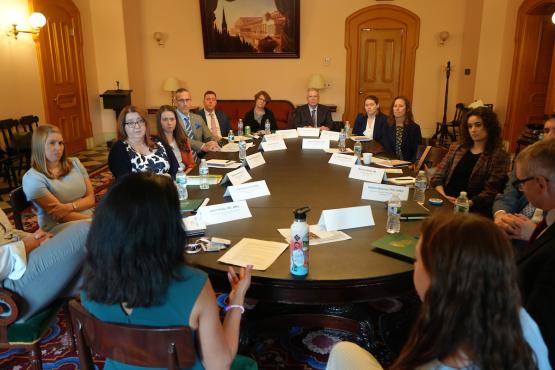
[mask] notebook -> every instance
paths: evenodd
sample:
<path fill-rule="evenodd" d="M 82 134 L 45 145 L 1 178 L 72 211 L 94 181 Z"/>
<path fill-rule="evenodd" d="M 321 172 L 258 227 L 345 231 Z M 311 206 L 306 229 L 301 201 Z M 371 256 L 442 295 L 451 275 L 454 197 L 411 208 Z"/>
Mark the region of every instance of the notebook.
<path fill-rule="evenodd" d="M 401 233 L 394 234 L 388 234 L 374 241 L 372 244 L 376 251 L 408 262 L 414 262 L 415 258 L 415 250 L 418 239 L 414 236 Z"/>
<path fill-rule="evenodd" d="M 198 199 L 191 199 L 181 200 L 180 203 L 180 209 L 181 213 L 194 212 L 195 212 L 204 201 L 207 198 L 202 198 Z"/>
<path fill-rule="evenodd" d="M 413 200 L 409 200 L 407 201 L 403 201 L 401 205 L 401 220 L 422 219 L 426 218 L 431 215 L 430 210 L 425 207 L 417 202 Z"/>

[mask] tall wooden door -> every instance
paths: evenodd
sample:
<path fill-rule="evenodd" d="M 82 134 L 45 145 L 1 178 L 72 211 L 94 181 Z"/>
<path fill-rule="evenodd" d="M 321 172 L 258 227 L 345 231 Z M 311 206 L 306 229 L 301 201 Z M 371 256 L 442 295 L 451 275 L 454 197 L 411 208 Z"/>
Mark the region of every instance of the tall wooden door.
<path fill-rule="evenodd" d="M 418 46 L 420 21 L 417 15 L 401 7 L 392 5 L 374 5 L 362 9 L 349 16 L 346 21 L 345 44 L 347 51 L 346 95 L 344 120 L 353 120 L 358 112 L 362 112 L 364 98 L 368 95 L 376 95 L 380 100 L 381 110 L 388 114 L 393 98 L 398 95 L 403 95 L 412 100 L 416 51 Z"/>
<path fill-rule="evenodd" d="M 363 107 L 364 103 L 364 98 L 369 95 L 374 95 L 379 98 L 381 108 L 384 112 L 388 112 L 394 97 L 400 94 L 401 59 L 404 31 L 402 28 L 393 29 L 361 28 L 359 38 L 359 46 L 360 54 L 358 72 L 358 107 Z"/>
<path fill-rule="evenodd" d="M 92 129 L 89 114 L 82 47 L 82 33 L 79 9 L 69 0 L 33 0 L 33 10 L 42 12 L 47 17 L 47 23 L 41 31 L 37 45 L 40 63 L 42 69 L 43 93 L 47 122 L 57 126 L 61 129 L 66 145 L 67 154 L 86 149 L 86 139 L 92 136 Z"/>

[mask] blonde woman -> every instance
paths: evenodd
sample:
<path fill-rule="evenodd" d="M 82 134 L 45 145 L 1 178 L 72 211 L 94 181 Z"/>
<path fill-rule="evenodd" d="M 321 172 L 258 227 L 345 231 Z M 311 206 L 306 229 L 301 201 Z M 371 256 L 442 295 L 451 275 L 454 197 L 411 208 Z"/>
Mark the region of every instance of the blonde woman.
<path fill-rule="evenodd" d="M 34 132 L 32 138 L 32 154 L 31 169 L 23 176 L 23 189 L 28 200 L 32 202 L 38 212 L 38 223 L 43 230 L 57 233 L 63 228 L 62 224 L 72 221 L 91 219 L 92 208 L 96 204 L 92 185 L 86 170 L 78 158 L 70 158 L 66 157 L 64 141 L 61 133 L 58 127 L 46 124 L 38 127 Z"/>

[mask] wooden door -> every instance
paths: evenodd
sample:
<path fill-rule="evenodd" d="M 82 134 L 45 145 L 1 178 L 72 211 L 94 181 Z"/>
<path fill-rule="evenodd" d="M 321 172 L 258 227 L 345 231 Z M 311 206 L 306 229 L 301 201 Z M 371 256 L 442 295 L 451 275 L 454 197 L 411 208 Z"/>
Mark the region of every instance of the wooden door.
<path fill-rule="evenodd" d="M 358 107 L 363 107 L 365 97 L 369 95 L 374 95 L 379 98 L 382 111 L 388 113 L 393 100 L 400 92 L 399 80 L 401 73 L 400 69 L 401 65 L 401 56 L 404 32 L 402 28 L 390 29 L 362 28 L 359 37 L 359 46 L 360 54 L 359 65 L 357 73 L 359 79 L 358 84 Z"/>
<path fill-rule="evenodd" d="M 403 95 L 412 100 L 416 51 L 418 47 L 420 19 L 415 14 L 401 7 L 392 5 L 374 5 L 362 9 L 349 16 L 346 21 L 345 43 L 347 51 L 346 95 L 345 110 L 342 120 L 354 120 L 358 112 L 363 112 L 363 101 L 366 95 L 376 95 L 380 100 L 381 110 L 388 115 L 393 98 L 398 95 Z"/>
<path fill-rule="evenodd" d="M 40 11 L 46 16 L 47 20 L 45 27 L 41 30 L 37 46 L 42 73 L 43 89 L 43 97 L 45 106 L 46 118 L 45 122 L 58 126 L 61 130 L 66 146 L 67 153 L 72 153 L 86 149 L 86 138 L 93 136 L 88 106 L 82 47 L 82 36 L 80 16 L 78 9 L 71 0 L 33 0 L 34 11 Z"/>

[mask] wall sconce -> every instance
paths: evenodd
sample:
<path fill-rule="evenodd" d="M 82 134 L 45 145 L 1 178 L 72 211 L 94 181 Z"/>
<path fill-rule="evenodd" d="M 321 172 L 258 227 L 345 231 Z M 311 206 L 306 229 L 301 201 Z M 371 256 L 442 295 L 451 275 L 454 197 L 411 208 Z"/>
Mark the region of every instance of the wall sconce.
<path fill-rule="evenodd" d="M 551 22 L 555 24 L 555 12 L 554 12 L 551 19 L 553 21 Z"/>
<path fill-rule="evenodd" d="M 12 24 L 12 28 L 7 32 L 8 36 L 13 36 L 17 40 L 19 33 L 28 33 L 33 35 L 34 39 L 39 35 L 40 30 L 46 23 L 46 17 L 42 13 L 38 12 L 34 12 L 29 16 L 28 21 L 29 25 L 31 26 L 31 30 L 22 30 L 18 29 L 18 25 L 15 23 Z"/>
<path fill-rule="evenodd" d="M 309 79 L 308 86 L 306 86 L 310 89 L 314 89 L 319 90 L 326 88 L 324 77 L 320 74 L 312 74 Z"/>
<path fill-rule="evenodd" d="M 174 77 L 170 77 L 165 80 L 163 87 L 163 91 L 171 92 L 171 105 L 174 106 L 174 104 L 175 92 L 180 88 L 179 83 L 179 81 Z"/>
<path fill-rule="evenodd" d="M 164 46 L 167 38 L 167 36 L 165 33 L 159 32 L 154 32 L 153 34 L 153 38 L 155 39 L 157 43 L 160 47 Z"/>
<path fill-rule="evenodd" d="M 449 39 L 450 35 L 448 31 L 441 31 L 439 34 L 439 45 L 444 46 L 447 40 Z"/>

